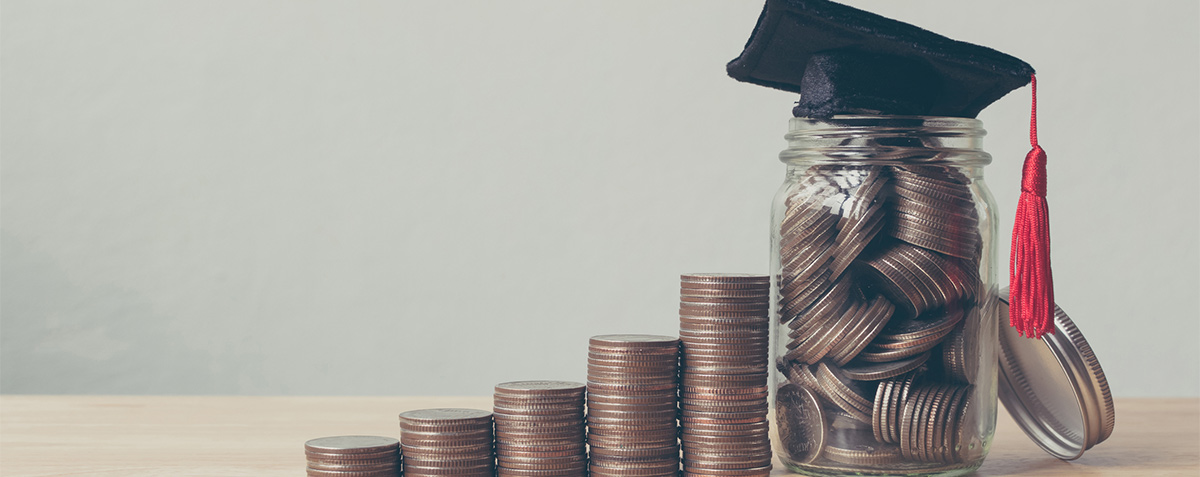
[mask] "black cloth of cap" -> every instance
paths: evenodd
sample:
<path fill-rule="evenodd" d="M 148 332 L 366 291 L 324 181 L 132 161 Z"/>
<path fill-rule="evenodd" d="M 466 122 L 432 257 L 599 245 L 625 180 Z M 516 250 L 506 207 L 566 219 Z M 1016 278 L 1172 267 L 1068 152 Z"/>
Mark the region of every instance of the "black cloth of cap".
<path fill-rule="evenodd" d="M 768 0 L 749 40 L 740 56 L 727 64 L 727 72 L 733 79 L 802 94 L 794 112 L 795 116 L 825 118 L 838 114 L 871 113 L 875 114 L 941 116 L 975 118 L 981 110 L 1008 93 L 1029 83 L 1034 69 L 1022 60 L 989 48 L 951 39 L 906 23 L 826 0 Z"/>

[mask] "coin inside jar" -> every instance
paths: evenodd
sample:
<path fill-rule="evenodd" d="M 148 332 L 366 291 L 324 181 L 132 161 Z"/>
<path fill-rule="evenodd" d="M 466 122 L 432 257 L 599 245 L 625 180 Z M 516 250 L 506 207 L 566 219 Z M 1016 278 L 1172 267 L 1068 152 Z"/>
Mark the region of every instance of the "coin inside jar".
<path fill-rule="evenodd" d="M 821 454 L 825 445 L 826 422 L 821 404 L 809 389 L 798 385 L 789 383 L 782 386 L 776 391 L 776 422 L 780 438 L 781 449 L 789 459 L 798 462 L 814 462 Z"/>

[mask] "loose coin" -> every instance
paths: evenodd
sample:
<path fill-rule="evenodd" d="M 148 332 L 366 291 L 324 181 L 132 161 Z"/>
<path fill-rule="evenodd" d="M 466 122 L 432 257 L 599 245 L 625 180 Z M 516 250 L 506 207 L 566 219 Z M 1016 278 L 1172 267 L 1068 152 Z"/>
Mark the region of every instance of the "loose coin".
<path fill-rule="evenodd" d="M 821 404 L 808 388 L 790 383 L 782 386 L 776 391 L 776 422 L 782 447 L 788 454 L 788 459 L 798 462 L 810 463 L 816 461 L 824 449 L 826 423 Z"/>

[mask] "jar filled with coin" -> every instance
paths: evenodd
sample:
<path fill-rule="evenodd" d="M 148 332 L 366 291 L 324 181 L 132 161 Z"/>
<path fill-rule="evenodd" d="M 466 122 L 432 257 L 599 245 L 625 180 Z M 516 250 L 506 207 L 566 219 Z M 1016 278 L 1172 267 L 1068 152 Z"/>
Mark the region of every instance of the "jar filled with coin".
<path fill-rule="evenodd" d="M 774 374 L 772 378 L 775 453 L 790 471 L 813 475 L 964 475 L 981 466 L 993 439 L 999 397 L 1016 422 L 1044 451 L 1063 459 L 1074 459 L 1112 434 L 1115 416 L 1105 377 L 1081 333 L 1054 302 L 1049 260 L 1049 229 L 1046 196 L 1046 155 L 1036 140 L 1036 86 L 1032 65 L 996 50 L 947 38 L 921 28 L 827 0 L 768 0 L 741 55 L 727 65 L 728 75 L 740 81 L 798 93 L 782 158 L 787 174 L 773 201 L 771 251 Z M 982 177 L 991 156 L 982 149 L 981 111 L 1013 90 L 1033 84 L 1029 141 L 1012 244 L 1011 295 L 998 289 L 996 208 Z M 1000 323 L 1012 299 L 1011 327 Z"/>
<path fill-rule="evenodd" d="M 826 119 L 792 118 L 788 135 L 789 148 L 781 154 L 788 175 L 774 202 L 772 244 L 777 318 L 775 402 L 778 456 L 792 469 L 815 474 L 968 472 L 981 464 L 993 435 L 996 415 L 997 309 L 993 237 L 995 233 L 994 205 L 981 174 L 992 158 L 979 147 L 984 133 L 979 120 L 965 118 L 861 115 L 841 115 Z"/>

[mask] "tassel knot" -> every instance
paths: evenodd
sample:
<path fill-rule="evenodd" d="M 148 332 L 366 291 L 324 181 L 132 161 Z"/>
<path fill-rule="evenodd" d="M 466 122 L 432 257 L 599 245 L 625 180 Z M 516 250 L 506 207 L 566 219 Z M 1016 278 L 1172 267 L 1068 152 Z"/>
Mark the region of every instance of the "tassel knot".
<path fill-rule="evenodd" d="M 1047 193 L 1046 178 L 1046 153 L 1039 145 L 1035 144 L 1032 150 L 1027 154 L 1023 168 L 1021 189 L 1023 193 L 1030 193 L 1040 197 L 1045 197 Z"/>

